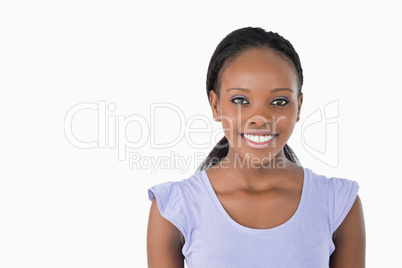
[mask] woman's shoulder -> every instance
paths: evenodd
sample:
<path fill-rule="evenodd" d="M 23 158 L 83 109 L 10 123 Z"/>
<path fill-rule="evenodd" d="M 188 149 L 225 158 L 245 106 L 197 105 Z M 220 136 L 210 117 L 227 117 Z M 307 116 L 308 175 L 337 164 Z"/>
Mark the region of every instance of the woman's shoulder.
<path fill-rule="evenodd" d="M 315 172 L 308 168 L 304 168 L 308 174 L 311 182 L 309 187 L 311 191 L 310 198 L 319 199 L 318 204 L 329 207 L 331 216 L 331 227 L 332 231 L 336 230 L 342 222 L 348 213 L 357 197 L 358 192 L 360 187 L 357 181 L 347 178 L 326 176 Z"/>
<path fill-rule="evenodd" d="M 311 169 L 306 167 L 303 167 L 307 176 L 309 176 L 310 180 L 311 180 L 312 186 L 320 187 L 324 187 L 328 189 L 332 189 L 336 191 L 338 191 L 345 188 L 357 187 L 358 189 L 359 185 L 358 182 L 350 178 L 339 177 L 335 176 L 330 176 L 322 174 Z"/>
<path fill-rule="evenodd" d="M 203 199 L 203 195 L 205 195 L 205 187 L 203 187 L 203 171 L 202 171 L 178 181 L 168 181 L 155 185 L 148 189 L 148 196 L 150 201 L 156 200 L 160 214 L 178 228 L 185 237 L 189 228 L 189 222 L 191 222 L 194 217 L 194 213 L 196 213 L 197 204 L 200 204 Z"/>
<path fill-rule="evenodd" d="M 174 196 L 178 197 L 180 195 L 185 196 L 193 194 L 191 193 L 196 193 L 200 191 L 203 187 L 203 171 L 200 171 L 186 178 L 176 181 L 172 181 L 172 180 L 157 184 L 148 189 L 149 200 L 152 201 L 155 196 L 159 194 L 165 196 Z"/>

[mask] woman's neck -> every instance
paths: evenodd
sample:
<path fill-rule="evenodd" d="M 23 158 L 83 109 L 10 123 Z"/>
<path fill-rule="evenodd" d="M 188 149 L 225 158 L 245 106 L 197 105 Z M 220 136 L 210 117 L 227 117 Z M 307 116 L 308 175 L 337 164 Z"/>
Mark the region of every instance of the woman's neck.
<path fill-rule="evenodd" d="M 225 178 L 225 180 L 229 180 L 233 187 L 247 189 L 253 191 L 265 190 L 268 188 L 276 188 L 285 183 L 289 182 L 289 178 L 291 178 L 297 168 L 301 168 L 298 165 L 292 162 L 285 157 L 283 150 L 275 156 L 270 159 L 264 158 L 265 162 L 258 162 L 255 158 L 251 159 L 247 156 L 241 157 L 236 153 L 232 153 L 229 149 L 228 155 L 217 164 L 210 168 L 210 173 L 218 173 L 225 176 L 219 176 Z"/>

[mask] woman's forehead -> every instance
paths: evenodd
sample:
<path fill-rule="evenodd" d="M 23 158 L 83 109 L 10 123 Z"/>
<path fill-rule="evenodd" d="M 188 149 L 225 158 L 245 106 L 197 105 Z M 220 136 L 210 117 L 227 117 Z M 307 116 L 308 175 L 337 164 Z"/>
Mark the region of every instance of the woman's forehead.
<path fill-rule="evenodd" d="M 249 49 L 238 56 L 225 70 L 222 75 L 222 89 L 229 87 L 249 87 L 253 88 L 255 87 L 259 88 L 264 87 L 290 87 L 296 89 L 297 85 L 297 77 L 291 64 L 276 53 L 266 49 Z"/>

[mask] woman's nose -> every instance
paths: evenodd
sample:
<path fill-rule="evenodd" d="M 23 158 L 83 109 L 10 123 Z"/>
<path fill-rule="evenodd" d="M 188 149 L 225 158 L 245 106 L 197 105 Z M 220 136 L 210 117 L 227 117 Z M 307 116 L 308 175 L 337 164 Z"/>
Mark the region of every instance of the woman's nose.
<path fill-rule="evenodd" d="M 255 128 L 265 128 L 270 124 L 272 123 L 272 115 L 268 108 L 266 103 L 255 102 L 252 108 L 251 106 L 250 108 L 246 114 L 242 114 L 247 117 L 247 125 L 253 126 Z"/>
<path fill-rule="evenodd" d="M 262 128 L 266 127 L 271 124 L 271 120 L 264 116 L 260 115 L 255 115 L 251 117 L 246 121 L 247 125 L 253 126 L 255 127 Z"/>

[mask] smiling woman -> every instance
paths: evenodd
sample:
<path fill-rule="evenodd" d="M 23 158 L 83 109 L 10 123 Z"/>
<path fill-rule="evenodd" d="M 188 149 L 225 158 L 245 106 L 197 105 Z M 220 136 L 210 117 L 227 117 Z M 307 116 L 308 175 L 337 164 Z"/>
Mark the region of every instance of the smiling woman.
<path fill-rule="evenodd" d="M 299 119 L 300 110 L 303 96 L 299 91 L 299 83 L 291 64 L 269 48 L 261 48 L 250 48 L 240 54 L 225 70 L 221 76 L 220 88 L 209 90 L 210 98 L 215 120 L 221 121 L 225 134 L 231 146 L 228 151 L 228 158 L 234 157 L 235 153 L 244 158 L 247 154 L 255 160 L 263 156 L 268 163 L 271 158 L 284 157 L 282 148 L 284 147 L 292 132 L 295 124 Z M 270 143 L 252 144 L 261 139 L 265 140 L 271 134 Z M 247 139 L 248 134 L 252 136 L 253 140 Z M 265 148 L 265 150 L 250 150 L 251 148 L 259 149 Z M 243 140 L 248 146 L 243 144 Z M 271 144 L 273 146 L 265 146 Z"/>
<path fill-rule="evenodd" d="M 365 228 L 361 203 L 357 194 L 359 187 L 357 182 L 341 178 L 329 178 L 315 173 L 307 167 L 302 167 L 287 143 L 300 116 L 303 99 L 302 91 L 303 75 L 299 57 L 291 44 L 279 34 L 249 27 L 234 31 L 222 40 L 211 58 L 207 78 L 207 91 L 214 119 L 222 124 L 225 135 L 212 151 L 194 175 L 182 181 L 162 183 L 149 189 L 149 198 L 152 202 L 149 219 L 147 244 L 149 267 L 184 267 L 185 260 L 189 268 L 202 267 L 296 267 L 317 268 L 328 267 L 357 268 L 365 266 Z"/>

